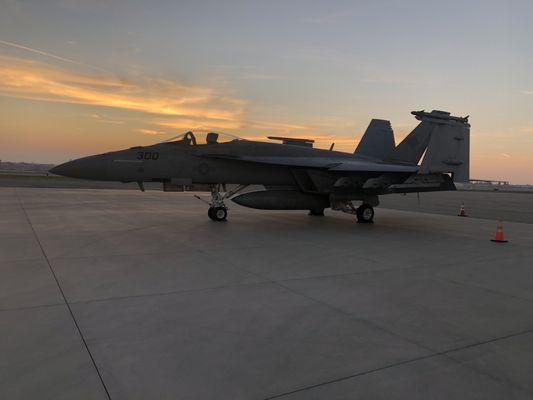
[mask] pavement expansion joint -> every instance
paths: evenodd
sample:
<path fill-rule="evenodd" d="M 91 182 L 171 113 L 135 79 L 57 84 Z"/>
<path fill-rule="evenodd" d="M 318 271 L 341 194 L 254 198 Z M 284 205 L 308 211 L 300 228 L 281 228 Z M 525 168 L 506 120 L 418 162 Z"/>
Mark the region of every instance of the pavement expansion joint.
<path fill-rule="evenodd" d="M 65 306 L 65 303 L 55 303 L 51 304 L 44 304 L 36 305 L 21 307 L 1 308 L 0 307 L 0 312 L 4 312 L 19 311 L 37 309 L 48 308 L 61 306 Z"/>
<path fill-rule="evenodd" d="M 108 399 L 111 400 L 111 396 L 94 358 L 89 348 L 86 340 L 70 305 L 63 290 L 55 272 L 42 245 L 42 244 L 20 197 L 17 190 L 15 192 L 21 208 L 37 242 L 45 260 L 55 281 L 60 293 L 67 308 L 78 333 L 90 358 L 92 364 L 97 374 Z"/>
<path fill-rule="evenodd" d="M 289 391 L 266 397 L 262 400 L 270 400 L 285 397 L 294 394 L 324 386 L 371 374 L 396 367 L 421 361 L 441 356 L 447 356 L 451 353 L 472 348 L 483 345 L 531 333 L 533 333 L 533 328 L 524 331 L 512 333 L 507 335 L 478 342 L 442 351 L 393 363 L 380 367 L 360 372 L 315 384 L 302 387 Z M 465 364 L 451 357 L 447 357 L 451 360 L 464 366 Z M 519 389 L 527 393 L 532 394 L 522 387 L 516 387 Z M 493 379 L 496 377 L 488 375 Z"/>

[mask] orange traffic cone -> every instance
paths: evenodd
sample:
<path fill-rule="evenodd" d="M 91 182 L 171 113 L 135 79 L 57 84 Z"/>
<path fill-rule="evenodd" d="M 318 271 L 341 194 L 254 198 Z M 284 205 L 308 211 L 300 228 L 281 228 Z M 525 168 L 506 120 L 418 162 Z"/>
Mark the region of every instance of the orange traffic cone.
<path fill-rule="evenodd" d="M 468 217 L 468 215 L 466 213 L 464 203 L 462 203 L 460 208 L 460 212 L 459 212 L 458 216 L 463 217 Z"/>
<path fill-rule="evenodd" d="M 502 222 L 501 220 L 498 220 L 496 234 L 495 232 L 495 237 L 490 241 L 502 243 L 508 242 L 508 241 L 504 239 L 504 235 L 503 231 Z"/>

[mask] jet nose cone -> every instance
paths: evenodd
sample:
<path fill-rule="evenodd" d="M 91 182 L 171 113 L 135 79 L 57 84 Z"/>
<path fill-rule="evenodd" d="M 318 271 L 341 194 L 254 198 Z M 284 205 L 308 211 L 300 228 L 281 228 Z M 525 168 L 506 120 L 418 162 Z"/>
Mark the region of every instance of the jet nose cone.
<path fill-rule="evenodd" d="M 49 171 L 52 173 L 58 175 L 75 178 L 97 180 L 106 180 L 108 176 L 107 165 L 108 163 L 105 157 L 101 156 L 90 156 L 67 162 L 54 167 Z"/>
<path fill-rule="evenodd" d="M 68 166 L 69 162 L 68 162 L 56 166 L 50 169 L 49 172 L 56 175 L 67 176 Z"/>

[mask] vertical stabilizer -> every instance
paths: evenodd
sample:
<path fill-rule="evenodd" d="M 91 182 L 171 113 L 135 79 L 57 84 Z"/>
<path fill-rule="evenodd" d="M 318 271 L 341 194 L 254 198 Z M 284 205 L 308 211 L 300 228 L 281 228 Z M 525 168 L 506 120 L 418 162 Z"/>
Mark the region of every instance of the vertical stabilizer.
<path fill-rule="evenodd" d="M 451 173 L 454 181 L 463 182 L 468 181 L 469 177 L 470 126 L 468 122 L 468 117 L 453 117 L 449 112 L 434 110 L 429 113 L 424 111 L 413 111 L 412 114 L 421 122 L 396 148 L 389 161 L 413 164 L 417 164 L 424 155 L 420 168 L 420 174 L 443 173 Z"/>
<path fill-rule="evenodd" d="M 415 129 L 408 134 L 396 148 L 391 158 L 392 161 L 408 163 L 413 165 L 417 164 L 420 160 L 429 143 L 434 127 L 433 125 L 422 121 Z"/>
<path fill-rule="evenodd" d="M 388 158 L 393 154 L 395 147 L 394 134 L 390 122 L 386 120 L 376 119 L 372 119 L 354 153 L 358 155 L 375 158 L 380 160 L 384 160 Z"/>
<path fill-rule="evenodd" d="M 431 113 L 427 113 L 419 112 L 423 123 L 427 122 L 434 125 L 434 131 L 432 135 L 425 155 L 420 167 L 420 174 L 441 173 L 451 173 L 452 177 L 455 182 L 467 182 L 469 178 L 470 126 L 468 122 L 468 117 L 464 118 L 450 116 L 449 113 L 439 112 L 445 114 L 438 118 L 432 115 L 435 111 Z"/>

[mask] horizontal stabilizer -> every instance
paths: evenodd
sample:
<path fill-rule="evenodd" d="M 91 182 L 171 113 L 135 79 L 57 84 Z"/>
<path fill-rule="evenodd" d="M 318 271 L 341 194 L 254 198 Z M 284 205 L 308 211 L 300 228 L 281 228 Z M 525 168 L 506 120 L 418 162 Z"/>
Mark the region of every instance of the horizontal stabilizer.
<path fill-rule="evenodd" d="M 393 193 L 414 193 L 438 191 L 450 191 L 457 190 L 450 176 L 446 174 L 422 174 L 418 173 L 412 175 L 405 181 L 403 183 L 390 185 L 388 189 Z"/>

